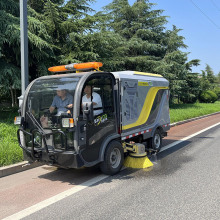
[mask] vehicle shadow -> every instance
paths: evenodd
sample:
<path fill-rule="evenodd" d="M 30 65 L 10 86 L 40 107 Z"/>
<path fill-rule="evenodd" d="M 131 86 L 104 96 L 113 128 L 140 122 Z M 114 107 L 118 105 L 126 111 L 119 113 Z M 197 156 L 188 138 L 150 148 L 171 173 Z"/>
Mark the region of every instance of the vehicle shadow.
<path fill-rule="evenodd" d="M 70 185 L 77 185 L 82 183 L 101 174 L 102 174 L 98 166 L 91 167 L 87 168 L 85 167 L 78 169 L 69 168 L 71 169 L 58 168 L 53 166 L 43 166 L 42 169 L 45 169 L 51 171 L 51 172 L 38 176 L 38 178 L 47 179 L 51 181 L 59 182 L 63 183 L 67 183 Z"/>
<path fill-rule="evenodd" d="M 188 156 L 183 153 L 178 152 L 178 154 L 173 154 L 178 151 L 179 151 L 183 148 L 187 147 L 192 141 L 183 141 L 173 147 L 162 152 L 157 154 L 156 159 L 150 156 L 149 155 L 149 159 L 154 163 L 154 166 L 149 168 L 143 169 L 126 168 L 121 171 L 117 174 L 113 176 L 110 176 L 99 182 L 93 185 L 111 182 L 116 179 L 121 181 L 131 179 L 137 177 L 137 172 L 146 177 L 160 176 L 169 175 L 176 172 L 179 169 L 186 163 L 189 163 L 194 157 Z M 52 166 L 46 166 L 42 169 L 51 169 L 52 172 L 39 176 L 39 178 L 43 178 L 52 181 L 67 183 L 71 185 L 83 185 L 85 182 L 102 174 L 100 170 L 98 164 L 97 166 L 88 168 L 74 169 L 68 169 L 56 168 Z M 165 146 L 171 143 L 177 141 L 172 139 L 173 140 L 166 139 Z"/>

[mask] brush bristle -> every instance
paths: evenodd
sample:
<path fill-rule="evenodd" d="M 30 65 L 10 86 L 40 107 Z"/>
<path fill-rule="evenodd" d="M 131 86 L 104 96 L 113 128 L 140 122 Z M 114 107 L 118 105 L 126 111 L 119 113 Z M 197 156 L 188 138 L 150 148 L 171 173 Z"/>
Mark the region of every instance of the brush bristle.
<path fill-rule="evenodd" d="M 127 156 L 125 159 L 124 164 L 125 167 L 136 168 L 140 169 L 141 168 L 147 168 L 153 166 L 153 163 L 149 160 L 147 156 L 140 158 Z"/>

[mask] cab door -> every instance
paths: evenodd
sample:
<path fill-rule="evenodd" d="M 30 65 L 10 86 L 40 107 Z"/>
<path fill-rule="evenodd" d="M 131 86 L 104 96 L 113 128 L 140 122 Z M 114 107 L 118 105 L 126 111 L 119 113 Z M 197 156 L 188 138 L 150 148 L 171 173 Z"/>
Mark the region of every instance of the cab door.
<path fill-rule="evenodd" d="M 115 101 L 116 99 L 114 89 L 115 81 L 114 77 L 110 74 L 102 73 L 98 73 L 89 77 L 84 86 L 83 91 L 89 90 L 84 88 L 89 86 L 91 89 L 91 97 L 90 101 L 93 102 L 93 120 L 86 120 L 82 118 L 81 128 L 81 132 L 84 132 L 85 144 L 82 151 L 81 150 L 81 155 L 86 162 L 93 162 L 99 159 L 99 153 L 103 142 L 109 135 L 117 133 L 117 129 L 116 110 Z M 81 101 L 85 100 L 85 95 L 84 91 L 81 96 Z M 101 104 L 96 105 L 97 100 L 101 100 Z"/>

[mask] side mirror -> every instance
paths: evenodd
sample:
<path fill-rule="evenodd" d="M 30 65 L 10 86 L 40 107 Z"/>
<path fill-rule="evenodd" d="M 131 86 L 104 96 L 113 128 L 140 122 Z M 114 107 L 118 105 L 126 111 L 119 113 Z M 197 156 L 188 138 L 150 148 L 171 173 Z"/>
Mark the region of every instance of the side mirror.
<path fill-rule="evenodd" d="M 93 111 L 93 103 L 91 102 L 83 102 L 83 120 L 92 121 L 94 120 Z"/>

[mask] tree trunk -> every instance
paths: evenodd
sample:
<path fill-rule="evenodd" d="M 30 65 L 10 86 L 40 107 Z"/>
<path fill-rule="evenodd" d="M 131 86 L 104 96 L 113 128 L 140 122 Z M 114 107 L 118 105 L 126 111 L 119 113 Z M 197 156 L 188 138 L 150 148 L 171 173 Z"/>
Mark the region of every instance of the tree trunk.
<path fill-rule="evenodd" d="M 12 107 L 14 107 L 14 98 L 13 89 L 11 85 L 10 87 L 10 91 L 12 104 Z"/>
<path fill-rule="evenodd" d="M 16 89 L 12 90 L 14 91 L 14 103 L 17 107 L 18 104 L 17 97 Z"/>

